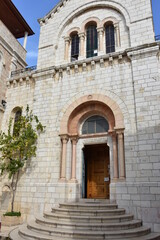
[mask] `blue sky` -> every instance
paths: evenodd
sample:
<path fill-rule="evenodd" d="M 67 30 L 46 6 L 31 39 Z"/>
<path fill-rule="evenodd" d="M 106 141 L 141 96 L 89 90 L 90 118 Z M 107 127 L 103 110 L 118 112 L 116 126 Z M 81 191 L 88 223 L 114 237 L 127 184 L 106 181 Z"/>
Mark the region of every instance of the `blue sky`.
<path fill-rule="evenodd" d="M 12 1 L 23 16 L 26 20 L 35 33 L 35 35 L 30 37 L 28 37 L 27 46 L 27 51 L 28 51 L 26 60 L 29 66 L 32 66 L 37 64 L 38 45 L 39 39 L 39 35 L 40 27 L 38 21 L 37 23 L 37 19 L 45 16 L 59 1 L 60 0 L 12 0 Z M 160 35 L 160 0 L 152 0 L 153 10 L 153 14 L 155 30 L 155 35 Z M 23 43 L 23 39 L 20 39 L 20 42 Z"/>

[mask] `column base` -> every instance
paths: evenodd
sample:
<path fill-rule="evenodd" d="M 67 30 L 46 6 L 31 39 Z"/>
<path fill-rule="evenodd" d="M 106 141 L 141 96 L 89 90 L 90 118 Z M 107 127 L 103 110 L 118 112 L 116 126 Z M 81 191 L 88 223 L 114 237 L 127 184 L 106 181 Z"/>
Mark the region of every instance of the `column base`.
<path fill-rule="evenodd" d="M 71 179 L 67 182 L 72 183 L 78 183 L 77 179 Z"/>
<path fill-rule="evenodd" d="M 78 60 L 84 60 L 86 58 L 84 56 L 80 56 L 79 55 Z"/>
<path fill-rule="evenodd" d="M 120 177 L 119 180 L 122 181 L 126 181 L 126 178 L 124 177 Z"/>
<path fill-rule="evenodd" d="M 112 183 L 118 182 L 119 180 L 119 178 L 113 178 Z"/>
<path fill-rule="evenodd" d="M 61 178 L 60 177 L 59 182 L 64 183 L 65 183 L 67 182 L 66 178 Z"/>
<path fill-rule="evenodd" d="M 102 51 L 99 51 L 98 54 L 98 56 L 101 56 L 107 54 Z"/>

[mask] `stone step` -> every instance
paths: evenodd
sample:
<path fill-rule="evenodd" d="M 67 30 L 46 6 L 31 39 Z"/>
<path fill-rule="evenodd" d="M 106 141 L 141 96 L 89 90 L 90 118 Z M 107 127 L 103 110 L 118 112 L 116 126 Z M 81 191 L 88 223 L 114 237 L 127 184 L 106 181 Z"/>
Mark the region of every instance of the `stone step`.
<path fill-rule="evenodd" d="M 58 221 L 49 220 L 45 218 L 41 217 L 37 217 L 36 219 L 36 223 L 40 225 L 40 227 L 43 226 L 47 226 L 53 228 L 65 228 L 79 230 L 91 230 L 102 231 L 113 230 L 115 231 L 123 229 L 129 229 L 139 227 L 143 224 L 142 223 L 140 220 L 134 220 L 125 222 L 113 223 L 96 223 L 98 222 L 92 223 L 81 223 L 77 221 L 77 223 L 74 222 L 76 221 L 68 221 L 68 222 L 60 220 Z"/>
<path fill-rule="evenodd" d="M 111 204 L 109 203 L 113 204 L 117 202 L 115 200 L 105 199 L 92 199 L 83 198 L 79 199 L 80 200 L 76 203 L 104 203 Z"/>
<path fill-rule="evenodd" d="M 146 235 L 149 233 L 150 233 L 150 228 L 146 227 L 140 227 L 133 229 L 126 230 L 110 231 L 84 231 L 76 230 L 60 229 L 44 227 L 40 226 L 34 222 L 33 222 L 26 227 L 28 228 L 21 227 L 19 228 L 19 232 L 20 236 L 24 237 L 27 235 L 26 230 L 30 230 L 32 237 L 35 233 L 40 235 L 41 236 L 37 239 L 45 239 L 45 234 L 48 239 L 49 240 L 51 236 L 54 237 L 60 237 L 63 239 L 67 238 L 76 239 L 102 239 L 115 239 L 119 238 L 120 239 L 124 239 L 134 237 L 138 237 Z"/>
<path fill-rule="evenodd" d="M 42 240 L 63 240 L 65 239 L 61 237 L 51 236 L 42 235 L 41 233 L 36 233 L 31 231 L 25 226 L 22 227 L 24 228 L 20 230 L 23 232 L 23 235 L 20 236 L 18 232 L 19 232 L 18 228 L 11 231 L 10 236 L 11 240 L 26 240 L 24 239 L 33 240 L 37 239 Z M 147 234 L 147 235 L 134 238 L 116 238 L 114 239 L 121 240 L 154 240 L 160 240 L 160 235 L 157 233 L 149 233 L 151 234 Z M 92 240 L 104 240 L 104 238 L 92 238 Z M 72 238 L 73 240 L 81 240 L 81 238 Z M 69 240 L 72 239 L 69 237 L 68 239 L 66 236 L 65 240 Z M 90 240 L 87 238 L 85 238 L 85 240 Z"/>
<path fill-rule="evenodd" d="M 47 219 L 51 219 L 56 220 L 77 222 L 90 223 L 96 222 L 99 223 L 107 223 L 112 222 L 110 223 L 119 222 L 128 221 L 133 220 L 133 215 L 131 214 L 125 214 L 113 216 L 94 216 L 82 215 L 84 216 L 72 215 L 74 216 L 70 215 L 57 214 L 50 212 L 44 212 L 44 217 Z"/>
<path fill-rule="evenodd" d="M 59 204 L 59 208 L 64 209 L 69 209 L 84 210 L 100 210 L 117 209 L 118 205 L 116 204 L 110 204 L 112 203 L 108 204 L 109 203 L 104 204 L 102 201 L 102 203 L 98 202 L 92 202 L 90 203 L 64 203 Z"/>
<path fill-rule="evenodd" d="M 87 215 L 88 216 L 101 216 L 106 215 L 106 216 L 123 215 L 125 213 L 125 209 L 114 209 L 100 210 L 102 209 L 98 210 L 90 209 L 91 210 L 72 209 L 55 208 L 52 208 L 52 212 L 56 214 L 57 212 L 57 214 L 61 214 L 81 216 Z"/>

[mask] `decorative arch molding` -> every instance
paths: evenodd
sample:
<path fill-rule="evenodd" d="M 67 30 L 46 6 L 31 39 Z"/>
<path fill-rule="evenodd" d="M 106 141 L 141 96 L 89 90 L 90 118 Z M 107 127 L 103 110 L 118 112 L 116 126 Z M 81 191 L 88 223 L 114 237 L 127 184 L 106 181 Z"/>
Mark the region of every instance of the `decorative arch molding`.
<path fill-rule="evenodd" d="M 76 108 L 74 110 L 71 114 L 68 120 L 68 128 L 67 130 L 70 135 L 74 135 L 79 134 L 79 128 L 82 122 L 88 118 L 94 115 L 97 115 L 102 116 L 108 121 L 109 125 L 109 131 L 113 131 L 114 129 L 115 123 L 115 119 L 112 111 L 108 106 L 103 103 L 99 101 L 88 101 L 88 102 L 81 104 Z"/>
<path fill-rule="evenodd" d="M 126 8 L 119 3 L 115 1 L 111 0 L 108 0 L 104 1 L 93 1 L 89 3 L 83 5 L 77 8 L 70 14 L 65 18 L 65 22 L 64 23 L 64 19 L 61 23 L 59 27 L 60 30 L 57 37 L 57 42 L 58 44 L 58 40 L 66 26 L 76 17 L 83 13 L 85 12 L 83 11 L 87 11 L 91 9 L 96 7 L 107 8 L 111 8 L 119 12 L 124 18 L 126 22 L 127 27 L 131 26 L 130 25 L 131 19 L 130 21 L 130 16 Z"/>
<path fill-rule="evenodd" d="M 116 18 L 112 17 L 108 17 L 104 19 L 103 19 L 101 23 L 100 27 L 104 27 L 104 25 L 108 22 L 112 22 L 113 24 L 114 25 L 119 23 L 119 22 Z"/>
<path fill-rule="evenodd" d="M 21 111 L 22 113 L 22 108 L 23 107 L 17 106 L 13 108 L 11 112 L 11 118 L 15 118 L 14 117 L 17 111 Z"/>
<path fill-rule="evenodd" d="M 75 28 L 71 28 L 67 33 L 67 36 L 70 37 L 71 33 L 76 32 L 79 34 L 80 32 L 80 28 L 78 27 L 73 27 Z"/>
<path fill-rule="evenodd" d="M 60 127 L 60 135 L 68 134 L 68 130 L 71 130 L 67 127 L 71 121 L 74 127 L 75 127 L 72 131 L 71 133 L 74 134 L 73 130 L 74 131 L 76 131 L 76 125 L 81 118 L 86 114 L 90 112 L 93 107 L 91 107 L 89 112 L 88 106 L 94 106 L 93 112 L 98 113 L 98 107 L 101 107 L 101 113 L 105 108 L 106 112 L 106 113 L 105 117 L 109 120 L 110 124 L 110 129 L 114 130 L 113 129 L 114 127 L 117 129 L 124 129 L 124 118 L 121 110 L 116 102 L 109 97 L 105 95 L 98 94 L 94 94 L 90 95 L 82 96 L 74 102 L 70 104 L 70 105 L 66 110 L 61 120 Z M 81 110 L 80 112 L 81 106 L 83 110 Z M 77 114 L 78 111 L 78 116 Z"/>
<path fill-rule="evenodd" d="M 86 25 L 91 22 L 95 22 L 97 24 L 97 28 L 101 27 L 100 26 L 100 19 L 96 17 L 89 17 L 91 18 L 87 18 L 84 22 L 83 20 L 81 30 L 82 33 L 85 32 Z"/>
<path fill-rule="evenodd" d="M 114 180 L 117 181 L 118 179 L 125 180 L 125 166 L 124 143 L 124 117 L 122 112 L 118 104 L 108 96 L 100 94 L 94 94 L 96 93 L 88 95 L 82 96 L 75 100 L 75 102 L 72 98 L 72 102 L 68 108 L 63 111 L 64 113 L 60 122 L 60 136 L 62 144 L 61 166 L 60 173 L 60 181 L 66 181 L 66 169 L 67 149 L 67 145 L 68 141 L 71 141 L 71 150 L 72 154 L 71 159 L 71 164 L 72 168 L 70 181 L 77 182 L 76 173 L 76 161 L 77 163 L 76 155 L 78 139 L 82 136 L 79 133 L 80 125 L 82 125 L 83 121 L 89 117 L 95 115 L 99 115 L 105 117 L 109 124 L 109 130 L 108 132 L 112 140 L 113 152 Z"/>

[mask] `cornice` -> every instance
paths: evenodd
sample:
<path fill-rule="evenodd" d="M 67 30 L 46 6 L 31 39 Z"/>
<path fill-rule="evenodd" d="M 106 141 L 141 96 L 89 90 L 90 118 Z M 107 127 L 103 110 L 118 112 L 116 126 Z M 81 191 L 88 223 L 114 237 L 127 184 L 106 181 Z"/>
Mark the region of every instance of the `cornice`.
<path fill-rule="evenodd" d="M 139 54 L 145 54 L 151 52 L 157 53 L 159 50 L 160 43 L 154 42 L 153 43 L 141 45 L 136 47 L 129 48 L 124 51 L 121 51 L 108 54 L 91 58 L 89 58 L 68 63 L 62 65 L 52 66 L 35 70 L 33 70 L 21 73 L 12 77 L 8 79 L 7 84 L 8 88 L 12 86 L 17 87 L 15 86 L 26 84 L 26 85 L 34 83 L 35 81 L 43 79 L 45 77 L 50 77 L 57 81 L 61 80 L 64 76 L 64 72 L 67 75 L 71 75 L 81 73 L 90 72 L 94 71 L 97 65 L 98 64 L 100 68 L 106 68 L 115 64 L 122 64 L 127 61 L 129 62 L 133 59 L 132 56 L 135 56 Z"/>

